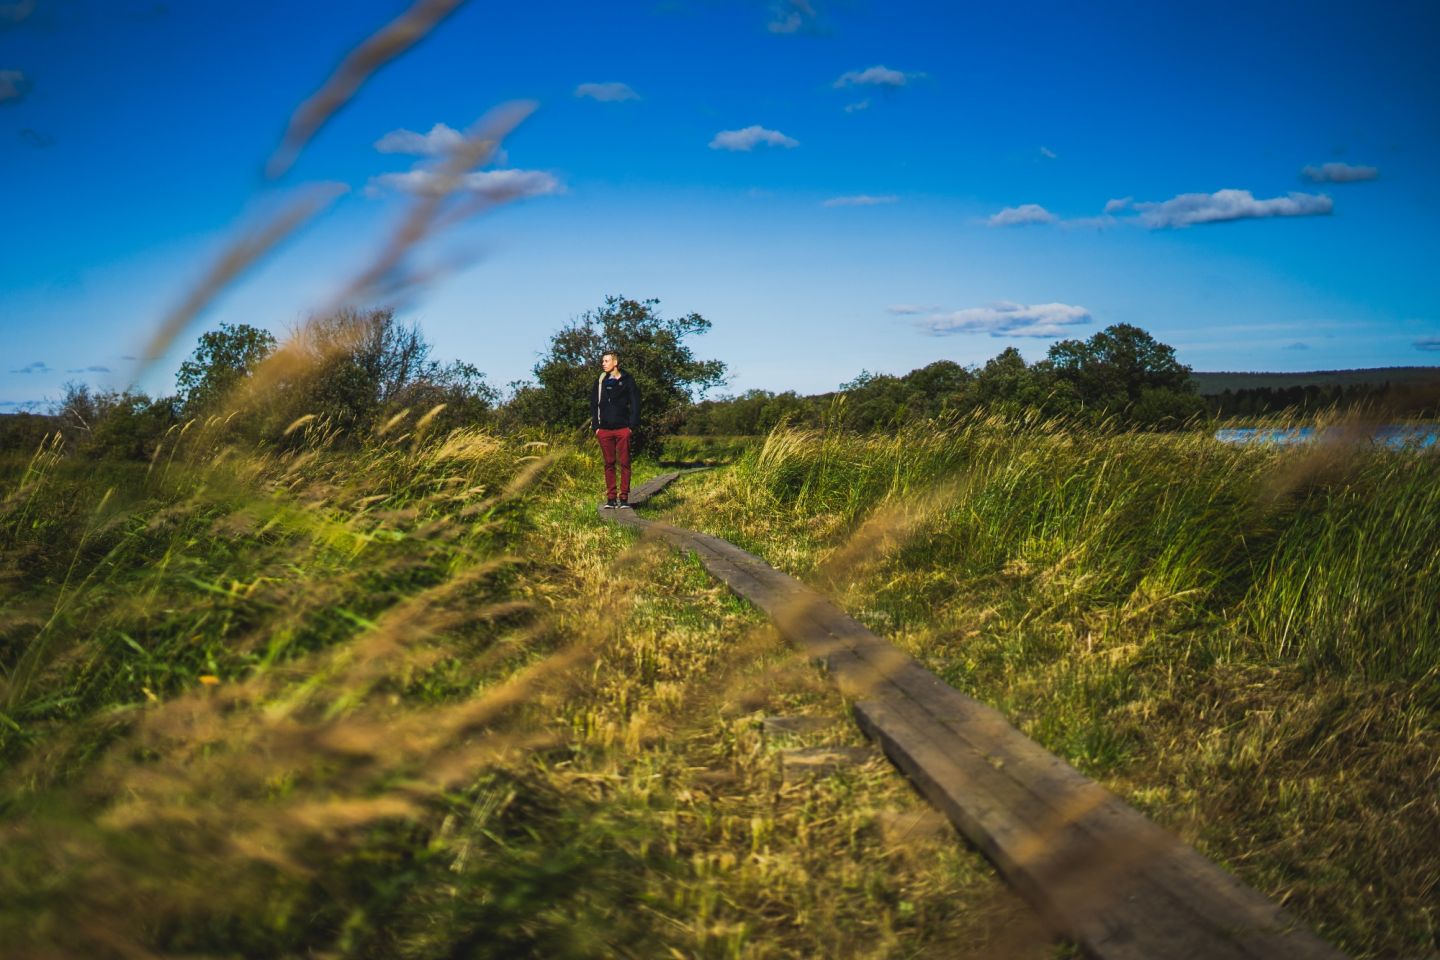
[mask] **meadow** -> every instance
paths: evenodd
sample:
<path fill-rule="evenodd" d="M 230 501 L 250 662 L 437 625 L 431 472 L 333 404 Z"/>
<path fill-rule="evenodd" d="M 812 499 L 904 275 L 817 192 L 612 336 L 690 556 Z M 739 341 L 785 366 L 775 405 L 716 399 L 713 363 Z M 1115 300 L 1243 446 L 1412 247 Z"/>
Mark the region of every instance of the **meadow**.
<path fill-rule="evenodd" d="M 303 424 L 288 448 L 235 445 L 217 419 L 174 430 L 149 464 L 83 460 L 52 444 L 0 471 L 0 698 L 0 938 L 20 956 L 1051 956 L 1068 953 L 880 757 L 815 778 L 785 778 L 780 754 L 796 746 L 862 744 L 839 696 L 748 607 L 715 585 L 695 561 L 597 520 L 590 450 L 466 429 L 441 434 L 398 417 L 358 450 L 335 449 L 323 424 Z M 1355 957 L 1424 955 L 1435 947 L 1440 811 L 1437 807 L 1440 456 L 1340 446 L 1292 450 L 1224 447 L 1205 435 L 1081 431 L 1045 421 L 975 416 L 886 436 L 780 428 L 725 467 L 686 477 L 648 508 L 655 516 L 722 535 L 831 593 L 855 616 L 1270 896 Z M 810 733 L 768 733 L 765 716 L 812 717 Z"/>
<path fill-rule="evenodd" d="M 837 695 L 748 608 L 724 592 L 691 560 L 597 521 L 589 451 L 467 430 L 428 436 L 422 424 L 391 422 L 361 450 L 332 449 L 323 423 L 304 424 L 287 449 L 236 446 L 217 419 L 174 430 L 149 464 L 68 457 L 56 443 L 0 467 L 0 663 L 0 936 L 8 956 L 725 957 L 1054 955 L 1057 948 L 1031 914 L 879 758 L 817 778 L 785 779 L 779 752 L 797 746 L 862 744 Z M 760 720 L 770 714 L 814 718 L 806 733 L 766 733 Z"/>
<path fill-rule="evenodd" d="M 1281 903 L 1353 956 L 1425 956 L 1436 950 L 1440 878 L 1440 551 L 1440 458 L 1433 452 L 1392 452 L 1357 438 L 1297 448 L 1226 446 L 1205 433 L 1137 434 L 976 415 L 938 427 L 862 437 L 837 431 L 776 431 L 725 471 L 667 494 L 670 520 L 725 537 L 836 596 L 849 612 L 957 687 L 998 707 L 1025 732 Z"/>

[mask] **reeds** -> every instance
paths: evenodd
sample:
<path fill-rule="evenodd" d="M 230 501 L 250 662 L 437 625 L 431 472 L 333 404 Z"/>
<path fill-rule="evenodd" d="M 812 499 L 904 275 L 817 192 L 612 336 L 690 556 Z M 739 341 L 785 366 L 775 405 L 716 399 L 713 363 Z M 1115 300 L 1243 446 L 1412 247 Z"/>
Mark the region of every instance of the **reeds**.
<path fill-rule="evenodd" d="M 1423 954 L 1438 936 L 1433 904 L 1440 893 L 1440 770 L 1434 763 L 1440 733 L 1440 453 L 1379 447 L 1358 436 L 1310 448 L 1238 447 L 1218 443 L 1208 433 L 1134 434 L 1041 421 L 976 415 L 937 428 L 913 427 L 886 436 L 780 429 L 708 483 L 682 487 L 671 521 L 726 537 L 837 595 L 851 612 L 958 687 L 1000 708 L 1025 731 L 1225 863 L 1357 957 Z"/>

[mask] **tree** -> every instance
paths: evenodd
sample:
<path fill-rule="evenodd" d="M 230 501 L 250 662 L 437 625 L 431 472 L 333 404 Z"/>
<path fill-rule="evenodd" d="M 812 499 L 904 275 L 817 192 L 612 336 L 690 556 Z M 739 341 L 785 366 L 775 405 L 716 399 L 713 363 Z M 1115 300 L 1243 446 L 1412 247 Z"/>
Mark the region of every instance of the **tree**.
<path fill-rule="evenodd" d="M 444 366 L 430 358 L 431 348 L 416 324 L 399 323 L 390 309 L 367 310 L 343 309 L 332 314 L 313 318 L 292 336 L 285 348 L 292 374 L 277 386 L 283 401 L 277 405 L 287 423 L 304 414 L 312 414 L 340 432 L 353 438 L 364 435 L 380 420 L 408 408 L 422 413 L 442 403 L 446 406 L 437 428 L 469 423 L 489 413 L 499 396 L 475 366 L 459 361 Z"/>
<path fill-rule="evenodd" d="M 570 428 L 588 427 L 593 396 L 603 353 L 613 351 L 619 355 L 621 368 L 635 377 L 641 396 L 640 438 L 654 438 L 673 431 L 682 421 L 687 407 L 709 389 L 725 383 L 725 364 L 718 360 L 698 360 L 684 340 L 709 330 L 711 323 L 698 313 L 667 319 L 657 314 L 658 299 L 639 301 L 608 295 L 602 308 L 587 312 L 552 335 L 548 351 L 533 368 L 537 384 L 516 384 L 511 413 L 523 422 L 542 423 Z"/>
<path fill-rule="evenodd" d="M 175 397 L 152 398 L 144 393 L 125 391 L 92 392 L 86 384 L 70 382 L 65 385 L 65 393 L 57 408 L 57 420 L 73 447 L 94 458 L 146 460 L 151 456 L 165 431 L 177 421 L 177 402 Z"/>
<path fill-rule="evenodd" d="M 1088 341 L 1064 340 L 1051 345 L 1046 359 L 1057 378 L 1073 385 L 1084 405 L 1119 411 L 1138 403 L 1148 391 L 1194 395 L 1190 368 L 1176 360 L 1174 348 L 1157 341 L 1143 329 L 1127 324 L 1115 324 L 1095 334 Z"/>
<path fill-rule="evenodd" d="M 1126 423 L 1143 426 L 1178 425 L 1206 410 L 1191 378 L 1191 369 L 1178 361 L 1173 347 L 1157 341 L 1143 329 L 1127 324 L 1116 324 L 1096 333 L 1088 341 L 1066 340 L 1052 344 L 1046 360 L 1036 365 L 1052 376 L 1058 388 L 1068 388 L 1080 408 L 1099 417 L 1121 414 Z"/>
<path fill-rule="evenodd" d="M 245 324 L 222 324 L 219 329 L 201 334 L 199 344 L 190 358 L 183 362 L 177 375 L 177 387 L 185 412 L 191 416 L 214 409 L 238 383 L 248 376 L 276 348 L 276 340 L 270 332 Z"/>
<path fill-rule="evenodd" d="M 900 378 L 912 395 L 911 408 L 933 417 L 948 408 L 952 409 L 958 406 L 974 379 L 974 374 L 956 362 L 948 360 L 939 360 L 914 370 Z"/>
<path fill-rule="evenodd" d="M 840 389 L 848 398 L 843 409 L 843 424 L 852 430 L 867 431 L 894 426 L 907 419 L 913 413 L 910 404 L 914 398 L 901 379 L 893 375 L 872 373 L 864 369 L 855 379 L 841 385 Z"/>
<path fill-rule="evenodd" d="M 975 376 L 969 395 L 977 405 L 994 408 L 1007 413 L 1016 414 L 1032 409 L 1045 408 L 1050 401 L 1054 386 L 1041 364 L 1028 365 L 1016 347 L 1007 348 L 987 362 Z"/>

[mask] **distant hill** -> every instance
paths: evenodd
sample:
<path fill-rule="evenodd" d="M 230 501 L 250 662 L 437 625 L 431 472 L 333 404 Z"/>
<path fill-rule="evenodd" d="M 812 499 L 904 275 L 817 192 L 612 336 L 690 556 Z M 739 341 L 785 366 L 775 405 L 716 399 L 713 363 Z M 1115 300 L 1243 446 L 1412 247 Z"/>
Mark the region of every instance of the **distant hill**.
<path fill-rule="evenodd" d="M 1192 372 L 1192 378 L 1202 395 L 1218 395 L 1227 390 L 1234 391 L 1261 388 L 1280 389 L 1309 386 L 1347 386 L 1360 385 L 1371 386 L 1432 383 L 1440 382 L 1440 366 L 1417 366 L 1413 367 L 1389 367 L 1283 373 L 1261 372 Z"/>

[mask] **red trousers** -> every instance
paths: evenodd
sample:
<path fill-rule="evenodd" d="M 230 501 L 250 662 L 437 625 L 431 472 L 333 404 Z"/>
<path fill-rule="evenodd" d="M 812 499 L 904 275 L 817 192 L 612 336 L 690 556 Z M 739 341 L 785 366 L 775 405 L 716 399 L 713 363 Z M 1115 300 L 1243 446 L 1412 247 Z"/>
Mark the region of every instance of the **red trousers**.
<path fill-rule="evenodd" d="M 619 497 L 628 498 L 631 478 L 631 468 L 629 448 L 631 431 L 629 427 L 617 429 L 600 429 L 595 433 L 601 449 L 604 462 L 607 500 L 617 500 L 616 479 L 617 458 L 620 466 L 620 478 Z"/>

